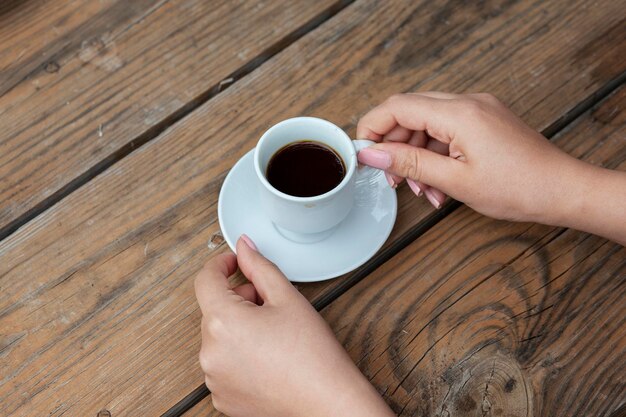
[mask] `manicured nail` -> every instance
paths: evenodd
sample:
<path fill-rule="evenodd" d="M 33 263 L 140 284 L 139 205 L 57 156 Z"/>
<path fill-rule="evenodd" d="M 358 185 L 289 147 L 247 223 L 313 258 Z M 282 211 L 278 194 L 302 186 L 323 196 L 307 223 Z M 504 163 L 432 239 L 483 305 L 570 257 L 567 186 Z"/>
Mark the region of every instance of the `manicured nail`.
<path fill-rule="evenodd" d="M 435 195 L 431 189 L 427 188 L 426 188 L 424 192 L 425 195 L 429 202 L 437 209 L 441 208 L 442 203 L 438 201 Z"/>
<path fill-rule="evenodd" d="M 384 174 L 386 179 L 390 186 L 390 187 L 394 189 L 397 188 L 398 184 L 396 184 L 391 174 L 390 174 L 386 172 Z"/>
<path fill-rule="evenodd" d="M 243 234 L 242 233 L 241 238 L 246 244 L 248 246 L 253 250 L 255 251 L 259 251 L 258 250 L 255 244 L 247 235 Z"/>
<path fill-rule="evenodd" d="M 417 196 L 419 197 L 424 194 L 423 193 L 421 189 L 417 183 L 411 179 L 408 179 L 407 177 L 406 181 L 410 188 L 416 195 Z"/>
<path fill-rule="evenodd" d="M 363 164 L 376 168 L 385 170 L 391 166 L 391 156 L 386 152 L 379 150 L 370 148 L 366 148 L 361 150 L 358 154 L 358 161 Z"/>

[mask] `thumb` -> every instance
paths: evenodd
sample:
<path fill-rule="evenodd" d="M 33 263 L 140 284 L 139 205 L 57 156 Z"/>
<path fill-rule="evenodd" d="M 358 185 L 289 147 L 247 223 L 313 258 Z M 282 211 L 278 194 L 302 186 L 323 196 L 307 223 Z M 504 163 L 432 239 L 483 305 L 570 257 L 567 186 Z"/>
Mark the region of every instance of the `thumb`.
<path fill-rule="evenodd" d="M 256 246 L 248 236 L 242 235 L 238 241 L 236 246 L 237 252 L 237 262 L 242 272 L 254 286 L 258 294 L 264 302 L 275 303 L 283 299 L 293 291 L 297 291 L 278 268 L 278 267 L 258 252 Z"/>
<path fill-rule="evenodd" d="M 392 174 L 426 184 L 438 188 L 447 194 L 454 195 L 454 188 L 465 166 L 464 162 L 455 159 L 424 148 L 401 143 L 386 142 L 373 145 L 360 151 L 358 155 L 359 163 L 383 170 Z"/>

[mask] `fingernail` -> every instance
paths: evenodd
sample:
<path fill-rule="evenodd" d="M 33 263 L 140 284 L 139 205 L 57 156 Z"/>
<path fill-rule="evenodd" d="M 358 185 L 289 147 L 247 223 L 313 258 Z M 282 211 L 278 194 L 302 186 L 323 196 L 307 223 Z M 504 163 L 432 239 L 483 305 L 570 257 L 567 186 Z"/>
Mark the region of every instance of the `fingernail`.
<path fill-rule="evenodd" d="M 416 195 L 417 196 L 419 197 L 424 194 L 423 193 L 421 189 L 417 183 L 411 179 L 408 179 L 407 177 L 406 181 L 410 188 Z"/>
<path fill-rule="evenodd" d="M 246 244 L 248 246 L 253 250 L 255 251 L 259 251 L 258 250 L 255 244 L 246 234 L 243 234 L 242 233 L 241 238 Z"/>
<path fill-rule="evenodd" d="M 395 189 L 396 187 L 397 189 L 397 185 L 395 182 L 391 174 L 385 172 L 385 177 L 391 188 Z"/>
<path fill-rule="evenodd" d="M 388 169 L 391 165 L 391 156 L 386 152 L 379 150 L 370 148 L 366 148 L 361 150 L 358 154 L 358 161 L 363 164 L 376 168 L 381 169 Z"/>
<path fill-rule="evenodd" d="M 434 194 L 431 190 L 427 188 L 424 192 L 429 202 L 437 209 L 441 208 L 441 202 L 439 202 Z"/>

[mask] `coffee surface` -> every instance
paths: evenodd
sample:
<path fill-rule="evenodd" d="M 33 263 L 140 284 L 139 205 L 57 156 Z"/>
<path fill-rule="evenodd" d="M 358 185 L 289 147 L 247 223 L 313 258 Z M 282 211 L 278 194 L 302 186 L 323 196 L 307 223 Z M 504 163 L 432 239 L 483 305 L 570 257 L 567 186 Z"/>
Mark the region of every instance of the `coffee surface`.
<path fill-rule="evenodd" d="M 340 156 L 329 147 L 319 142 L 303 140 L 289 144 L 278 150 L 271 158 L 267 168 L 266 176 L 271 185 L 283 193 L 298 197 L 309 197 L 323 194 L 335 188 L 343 179 L 345 175 L 345 165 Z"/>

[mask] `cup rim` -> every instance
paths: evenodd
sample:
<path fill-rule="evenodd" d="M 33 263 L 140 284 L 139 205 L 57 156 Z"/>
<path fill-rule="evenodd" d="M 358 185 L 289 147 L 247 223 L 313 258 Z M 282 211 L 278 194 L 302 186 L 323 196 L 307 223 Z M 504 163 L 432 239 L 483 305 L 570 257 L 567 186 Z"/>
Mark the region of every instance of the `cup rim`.
<path fill-rule="evenodd" d="M 354 174 L 356 167 L 356 152 L 349 136 L 340 128 L 331 122 L 321 118 L 306 116 L 300 116 L 286 119 L 272 126 L 262 135 L 257 144 L 254 151 L 254 163 L 256 175 L 263 185 L 267 189 L 275 195 L 279 197 L 290 201 L 302 203 L 317 201 L 331 196 L 345 188 Z M 322 194 L 314 196 L 304 197 L 293 196 L 280 191 L 270 184 L 265 175 L 261 170 L 259 158 L 259 149 L 271 132 L 287 124 L 295 123 L 312 122 L 325 124 L 333 127 L 337 129 L 347 141 L 349 141 L 352 147 L 349 161 L 343 161 L 346 165 L 347 170 L 341 182 L 332 189 Z"/>

